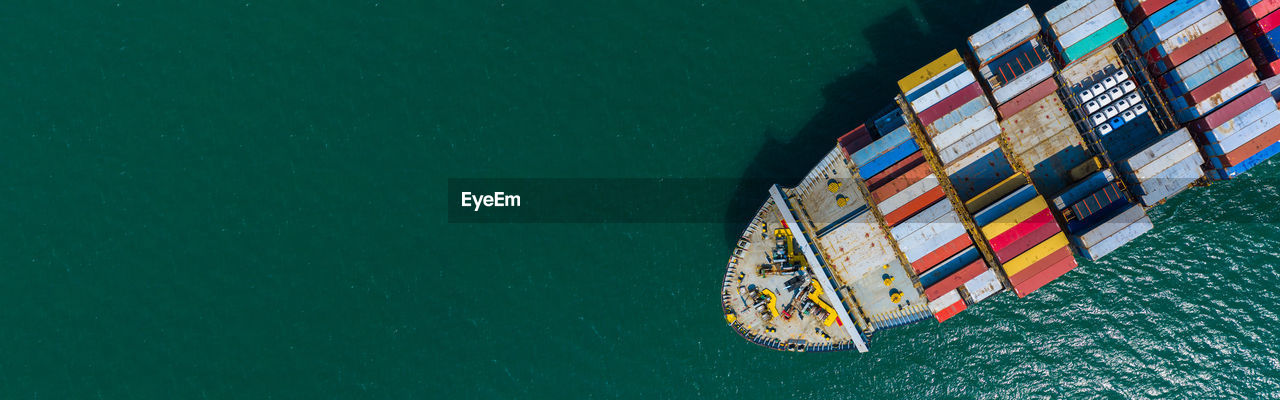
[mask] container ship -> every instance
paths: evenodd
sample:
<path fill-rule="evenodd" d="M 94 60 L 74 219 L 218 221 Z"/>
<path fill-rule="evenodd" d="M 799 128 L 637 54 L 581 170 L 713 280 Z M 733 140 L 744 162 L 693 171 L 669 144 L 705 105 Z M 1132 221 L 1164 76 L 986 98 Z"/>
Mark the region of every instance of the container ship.
<path fill-rule="evenodd" d="M 750 342 L 783 351 L 868 351 L 868 340 L 877 332 L 931 319 L 942 322 L 1003 291 L 1023 298 L 1078 267 L 1078 260 L 1098 260 L 1154 228 L 1146 212 L 1181 192 L 1218 181 L 1245 178 L 1249 169 L 1280 152 L 1280 113 L 1276 102 L 1280 49 L 1280 0 L 1069 0 L 1037 16 L 1027 4 L 968 37 L 966 47 L 949 52 L 897 81 L 900 94 L 886 100 L 886 108 L 834 141 L 832 148 L 795 187 L 772 186 L 729 257 L 722 293 L 723 313 L 730 327 Z"/>

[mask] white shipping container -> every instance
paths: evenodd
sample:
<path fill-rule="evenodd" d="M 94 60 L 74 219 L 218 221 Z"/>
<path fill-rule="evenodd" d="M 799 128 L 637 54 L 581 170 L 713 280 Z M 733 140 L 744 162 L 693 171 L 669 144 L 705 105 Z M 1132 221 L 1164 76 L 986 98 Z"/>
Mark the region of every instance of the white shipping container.
<path fill-rule="evenodd" d="M 993 121 L 986 126 L 970 134 L 953 144 L 939 151 L 939 157 L 944 166 L 953 162 L 962 156 L 990 141 L 995 139 L 1001 131 L 1000 126 L 997 122 Z"/>
<path fill-rule="evenodd" d="M 1102 240 L 1095 246 L 1083 249 L 1084 256 L 1091 260 L 1097 260 L 1151 230 L 1153 225 L 1148 217 L 1144 216 L 1143 218 L 1129 225 L 1107 238 Z"/>
<path fill-rule="evenodd" d="M 1255 74 L 1249 74 L 1244 78 L 1232 84 L 1225 88 L 1216 95 L 1212 96 L 1196 105 L 1193 109 L 1187 109 L 1178 112 L 1179 116 L 1187 115 L 1188 112 L 1193 112 L 1194 116 L 1186 120 L 1193 119 L 1209 112 L 1238 95 L 1258 84 L 1259 80 Z"/>
<path fill-rule="evenodd" d="M 1187 128 L 1183 128 L 1179 130 L 1165 135 L 1149 145 L 1143 150 L 1138 152 L 1124 160 L 1117 163 L 1117 169 L 1124 172 L 1132 171 L 1143 167 L 1163 155 L 1168 153 L 1187 142 L 1191 142 L 1192 138 Z"/>
<path fill-rule="evenodd" d="M 957 290 L 953 290 L 932 301 L 928 302 L 928 306 L 932 313 L 936 314 L 958 302 L 963 302 L 962 298 Z"/>
<path fill-rule="evenodd" d="M 1011 31 L 1015 31 L 1026 22 L 1030 20 L 1034 20 L 1035 16 L 1028 4 L 1023 6 L 970 36 L 967 41 L 981 59 L 985 59 L 982 55 L 982 49 L 988 47 L 994 40 Z M 995 43 L 997 48 L 1000 43 Z"/>
<path fill-rule="evenodd" d="M 888 214 L 896 210 L 910 201 L 939 186 L 938 178 L 931 175 L 911 185 L 880 203 L 878 207 L 883 214 Z"/>
<path fill-rule="evenodd" d="M 990 123 L 996 120 L 996 114 L 994 109 L 988 106 L 984 108 L 971 117 L 934 136 L 931 141 L 934 143 L 935 148 L 944 148 L 953 144 L 965 136 L 980 129 Z"/>
<path fill-rule="evenodd" d="M 1237 149 L 1252 140 L 1263 134 L 1272 128 L 1280 124 L 1280 110 L 1272 110 L 1272 112 L 1260 119 L 1250 124 L 1236 133 L 1222 140 L 1218 144 L 1223 154 L 1229 153 Z"/>
<path fill-rule="evenodd" d="M 1002 104 L 1010 100 L 1034 86 L 1052 77 L 1054 70 L 1052 63 L 1047 61 L 1042 63 L 1028 72 L 1016 78 L 1012 81 L 994 90 L 993 95 L 997 104 Z"/>
<path fill-rule="evenodd" d="M 948 223 L 946 224 L 937 225 L 938 231 L 933 234 L 920 237 L 921 241 L 913 241 L 914 245 L 910 247 L 904 246 L 900 246 L 909 262 L 915 262 L 952 241 L 967 234 L 963 225 L 959 223 Z M 917 231 L 922 232 L 930 230 L 932 226 Z M 909 238 L 917 238 L 914 235 Z"/>
<path fill-rule="evenodd" d="M 1072 13 L 1061 20 L 1053 24 L 1056 33 L 1063 33 L 1068 32 L 1081 24 L 1098 15 L 1103 13 L 1109 9 L 1115 9 L 1115 3 L 1109 0 L 1095 0 L 1078 10 Z"/>
<path fill-rule="evenodd" d="M 1130 205 L 1128 208 L 1089 230 L 1076 235 L 1072 235 L 1071 239 L 1078 247 L 1085 248 L 1092 247 L 1102 240 L 1113 235 L 1125 227 L 1137 221 L 1146 216 L 1145 211 L 1142 207 L 1135 205 Z"/>
<path fill-rule="evenodd" d="M 989 269 L 964 284 L 965 289 L 969 292 L 970 296 L 975 303 L 979 302 L 987 298 L 1003 289 L 1002 285 L 996 276 L 993 270 Z"/>
<path fill-rule="evenodd" d="M 1121 14 L 1117 8 L 1111 7 L 1105 11 L 1089 19 L 1083 23 L 1060 36 L 1058 42 L 1063 49 L 1068 48 L 1083 39 L 1109 25 L 1117 20 L 1121 19 Z"/>
<path fill-rule="evenodd" d="M 1179 193 L 1186 189 L 1189 185 L 1202 177 L 1204 173 L 1200 166 L 1204 162 L 1198 153 L 1170 168 L 1167 175 L 1150 180 L 1137 187 L 1140 192 L 1139 199 L 1145 207 L 1150 207 L 1154 206 L 1161 201 Z"/>
<path fill-rule="evenodd" d="M 891 235 L 896 239 L 902 239 L 949 213 L 956 213 L 951 203 L 946 200 L 941 200 L 912 217 L 891 228 Z"/>
<path fill-rule="evenodd" d="M 931 91 L 910 102 L 913 109 L 919 112 L 926 110 L 951 95 L 976 82 L 976 78 L 972 71 L 967 70 Z"/>
<path fill-rule="evenodd" d="M 909 96 L 913 96 L 923 88 L 927 87 L 936 81 L 942 79 L 949 80 L 955 78 L 949 74 L 954 73 L 956 69 L 967 69 L 967 66 L 962 62 L 947 67 L 943 72 L 935 75 L 918 84 L 903 93 Z"/>
<path fill-rule="evenodd" d="M 1173 19 L 1157 28 L 1152 32 L 1141 26 L 1134 29 L 1139 43 L 1154 44 L 1169 38 L 1212 13 L 1221 9 L 1220 4 L 1216 1 L 1205 1 L 1200 4 L 1190 9 Z M 1150 46 L 1141 46 L 1145 48 L 1150 48 Z"/>
<path fill-rule="evenodd" d="M 1254 122 L 1277 110 L 1276 100 L 1271 97 L 1266 97 L 1262 101 L 1246 110 L 1232 119 L 1213 129 L 1204 133 L 1205 138 L 1210 142 L 1219 142 L 1231 136 L 1236 132 L 1248 126 Z"/>
<path fill-rule="evenodd" d="M 1045 20 L 1051 23 L 1055 23 L 1093 2 L 1093 0 L 1068 0 L 1048 10 L 1044 14 Z"/>
<path fill-rule="evenodd" d="M 915 261 L 967 232 L 957 213 L 952 212 L 940 218 L 899 240 L 899 247 L 911 262 Z"/>
<path fill-rule="evenodd" d="M 953 163 L 949 165 L 944 166 L 944 170 L 949 176 L 961 170 L 990 153 L 999 149 L 999 142 L 993 141 L 975 150 Z"/>
<path fill-rule="evenodd" d="M 1181 188 L 1186 186 L 1203 176 L 1203 171 L 1200 167 L 1204 162 L 1203 156 L 1198 152 L 1193 152 L 1164 170 L 1157 173 L 1151 178 L 1132 186 L 1136 194 L 1141 195 L 1159 194 L 1164 187 Z"/>
<path fill-rule="evenodd" d="M 1171 151 L 1158 157 L 1148 164 L 1137 169 L 1130 175 L 1133 179 L 1132 181 L 1139 183 L 1144 182 L 1150 178 L 1157 176 L 1171 166 L 1185 159 L 1189 156 L 1198 152 L 1195 143 L 1189 141 L 1180 145 Z"/>
<path fill-rule="evenodd" d="M 986 110 L 991 109 L 985 97 L 980 95 L 957 109 L 939 118 L 926 127 L 926 134 L 931 137 L 948 130 L 957 125 L 982 113 Z"/>
<path fill-rule="evenodd" d="M 1173 82 L 1168 83 L 1180 82 L 1230 54 L 1237 51 L 1242 50 L 1241 44 L 1233 35 L 1179 65 L 1172 70 L 1166 73 L 1166 79 L 1172 78 Z M 1224 70 L 1231 66 L 1223 66 Z"/>
<path fill-rule="evenodd" d="M 1166 56 L 1197 38 L 1228 21 L 1223 11 L 1219 10 L 1200 20 L 1169 38 L 1162 41 L 1156 46 L 1161 56 Z"/>
<path fill-rule="evenodd" d="M 1037 34 L 1041 28 L 1037 19 L 1028 19 L 1020 25 L 996 38 L 995 40 L 985 46 L 975 50 L 975 55 L 979 57 L 980 63 L 986 63 L 1010 49 L 1023 43 Z"/>

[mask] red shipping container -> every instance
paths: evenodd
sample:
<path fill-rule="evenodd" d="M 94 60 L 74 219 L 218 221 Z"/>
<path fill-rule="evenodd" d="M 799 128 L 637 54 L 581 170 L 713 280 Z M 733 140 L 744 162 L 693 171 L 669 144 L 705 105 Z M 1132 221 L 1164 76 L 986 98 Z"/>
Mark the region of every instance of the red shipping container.
<path fill-rule="evenodd" d="M 1181 96 L 1187 101 L 1189 105 L 1186 109 L 1194 108 L 1196 104 L 1200 102 L 1215 96 L 1219 96 L 1221 91 L 1226 88 L 1252 74 L 1256 71 L 1256 66 L 1248 60 L 1245 60 L 1223 73 L 1194 89 L 1188 94 Z"/>
<path fill-rule="evenodd" d="M 1233 31 L 1231 25 L 1227 23 L 1223 23 L 1190 42 L 1175 50 L 1167 56 L 1160 56 L 1157 50 L 1153 49 L 1148 54 L 1149 63 L 1152 69 L 1158 71 L 1158 74 L 1164 74 L 1168 70 L 1158 70 L 1155 63 L 1162 60 L 1166 67 L 1176 66 L 1196 56 L 1230 36 Z"/>
<path fill-rule="evenodd" d="M 940 322 L 943 322 L 948 319 L 959 313 L 967 308 L 967 306 L 963 300 L 961 300 L 950 306 L 942 310 L 935 314 L 935 318 Z"/>
<path fill-rule="evenodd" d="M 1056 223 L 1044 224 L 1010 244 L 996 251 L 996 256 L 999 262 L 1004 263 L 1009 261 L 1048 239 L 1062 231 Z"/>
<path fill-rule="evenodd" d="M 972 241 L 966 232 L 949 242 L 912 263 L 912 268 L 919 274 L 923 273 L 972 245 Z"/>
<path fill-rule="evenodd" d="M 992 238 L 988 239 L 993 249 L 997 251 L 1017 241 L 1017 240 L 1041 227 L 1044 224 L 1055 220 L 1047 207 L 1009 229 Z"/>
<path fill-rule="evenodd" d="M 918 111 L 917 116 L 922 126 L 928 126 L 945 115 L 956 110 L 965 104 L 981 96 L 983 92 L 977 81 L 950 95 L 939 102 L 924 110 Z"/>
<path fill-rule="evenodd" d="M 876 203 L 882 202 L 914 184 L 931 175 L 932 171 L 929 164 L 925 163 L 921 164 L 903 174 L 897 178 L 872 191 L 871 196 Z"/>
<path fill-rule="evenodd" d="M 1010 284 L 1016 286 L 1023 283 L 1047 269 L 1061 262 L 1065 259 L 1069 259 L 1074 260 L 1071 250 L 1068 246 L 1065 246 L 1035 262 L 1023 270 L 1009 277 Z"/>
<path fill-rule="evenodd" d="M 1224 166 L 1231 167 L 1245 160 L 1272 145 L 1280 141 L 1280 126 L 1276 126 L 1271 128 L 1266 132 L 1234 150 L 1222 157 L 1217 157 Z"/>
<path fill-rule="evenodd" d="M 1073 257 L 1063 260 L 1030 278 L 1021 284 L 1014 286 L 1015 293 L 1021 298 L 1031 293 L 1075 268 L 1077 264 Z"/>
<path fill-rule="evenodd" d="M 913 169 L 918 165 L 924 162 L 925 160 L 922 152 L 918 151 L 907 157 L 883 171 L 871 177 L 867 182 L 869 190 L 875 190 L 887 183 L 907 172 Z"/>
<path fill-rule="evenodd" d="M 1000 105 L 997 109 L 998 114 L 1003 118 L 1008 118 L 1035 103 L 1054 93 L 1059 87 L 1055 79 L 1047 79 L 1010 100 Z"/>
<path fill-rule="evenodd" d="M 945 195 L 940 185 L 939 186 L 893 211 L 885 215 L 885 221 L 888 226 L 892 227 L 916 214 L 939 200 L 943 199 Z"/>
<path fill-rule="evenodd" d="M 1237 15 L 1231 17 L 1232 23 L 1236 26 L 1245 26 L 1271 13 L 1280 7 L 1280 0 L 1264 0 L 1245 10 Z"/>
<path fill-rule="evenodd" d="M 873 142 L 869 131 L 864 124 L 843 135 L 838 138 L 838 142 L 846 158 Z"/>
<path fill-rule="evenodd" d="M 1280 26 L 1280 14 L 1274 11 L 1269 14 L 1244 28 L 1239 34 L 1241 41 L 1251 40 L 1275 29 Z"/>
<path fill-rule="evenodd" d="M 929 287 L 925 289 L 925 294 L 928 300 L 932 301 L 961 286 L 965 283 L 988 270 L 984 260 L 979 259 L 952 274 Z"/>
<path fill-rule="evenodd" d="M 1264 99 L 1272 95 L 1264 85 L 1259 85 L 1226 104 L 1211 112 L 1207 115 L 1192 121 L 1186 125 L 1192 132 L 1204 132 L 1218 127 L 1256 105 Z"/>
<path fill-rule="evenodd" d="M 1129 12 L 1128 19 L 1131 25 L 1135 25 L 1143 21 L 1153 13 L 1173 2 L 1173 0 L 1152 0 L 1140 1 L 1139 5 Z"/>
<path fill-rule="evenodd" d="M 1280 74 L 1280 60 L 1276 60 L 1260 66 L 1258 73 L 1260 77 L 1264 79 L 1272 77 Z"/>

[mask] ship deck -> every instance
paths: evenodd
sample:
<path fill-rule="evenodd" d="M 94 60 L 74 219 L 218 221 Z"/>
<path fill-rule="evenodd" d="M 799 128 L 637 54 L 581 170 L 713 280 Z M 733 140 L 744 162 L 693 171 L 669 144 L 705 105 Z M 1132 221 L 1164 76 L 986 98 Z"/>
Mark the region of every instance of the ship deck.
<path fill-rule="evenodd" d="M 796 189 L 773 188 L 772 195 L 744 232 L 731 259 L 724 286 L 724 302 L 726 317 L 741 334 L 756 343 L 775 348 L 810 351 L 837 350 L 862 343 L 863 334 L 929 317 L 926 301 L 894 251 L 888 235 L 866 201 L 859 182 L 853 177 L 851 168 L 837 152 L 822 161 Z M 793 249 L 788 254 L 787 240 L 777 237 L 782 228 L 802 237 L 791 242 Z M 801 257 L 803 243 L 813 243 L 811 258 Z M 785 212 L 777 207 L 778 202 L 788 202 L 793 207 Z M 782 261 L 789 254 L 793 262 Z"/>
<path fill-rule="evenodd" d="M 803 311 L 803 306 L 809 302 L 806 294 L 812 291 L 813 274 L 803 269 L 793 272 L 759 274 L 758 269 L 761 265 L 770 264 L 769 258 L 776 246 L 774 231 L 783 227 L 782 219 L 775 204 L 768 200 L 744 233 L 735 252 L 725 279 L 725 311 L 740 334 L 761 345 L 778 348 L 820 346 L 831 346 L 833 350 L 839 345 L 849 343 L 852 338 L 837 322 L 829 326 L 823 324 L 824 317 Z M 766 289 L 776 297 L 775 306 L 780 316 L 775 319 L 767 301 L 768 295 L 763 294 Z M 788 290 L 787 281 L 799 278 L 803 283 Z M 792 310 L 790 319 L 785 316 L 789 305 Z M 752 293 L 761 293 L 753 298 Z M 827 301 L 827 296 L 822 296 L 822 300 Z"/>

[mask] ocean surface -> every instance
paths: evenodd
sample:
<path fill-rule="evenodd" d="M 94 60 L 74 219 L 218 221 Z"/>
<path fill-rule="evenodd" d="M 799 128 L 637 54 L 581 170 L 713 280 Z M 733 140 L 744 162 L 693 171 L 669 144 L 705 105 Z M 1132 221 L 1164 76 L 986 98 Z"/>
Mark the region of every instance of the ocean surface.
<path fill-rule="evenodd" d="M 1025 299 L 1002 293 L 942 324 L 927 322 L 876 334 L 870 353 L 795 354 L 762 349 L 739 338 L 724 322 L 718 292 L 730 248 L 772 182 L 793 185 L 842 134 L 889 102 L 898 78 L 948 51 L 1019 4 L 1001 1 L 821 1 L 761 3 L 674 1 L 484 1 L 303 2 L 15 1 L 0 5 L 0 183 L 4 226 L 0 235 L 0 399 L 127 399 L 784 398 L 1280 398 L 1280 229 L 1273 210 L 1280 199 L 1280 162 L 1268 162 L 1238 181 L 1190 190 L 1152 212 L 1158 228 L 1098 263 L 1087 263 Z M 452 178 L 596 179 L 707 178 L 736 188 L 686 198 L 637 196 L 634 201 L 714 210 L 715 218 L 663 223 L 450 223 Z M 583 189 L 581 200 L 633 210 L 627 199 Z"/>

